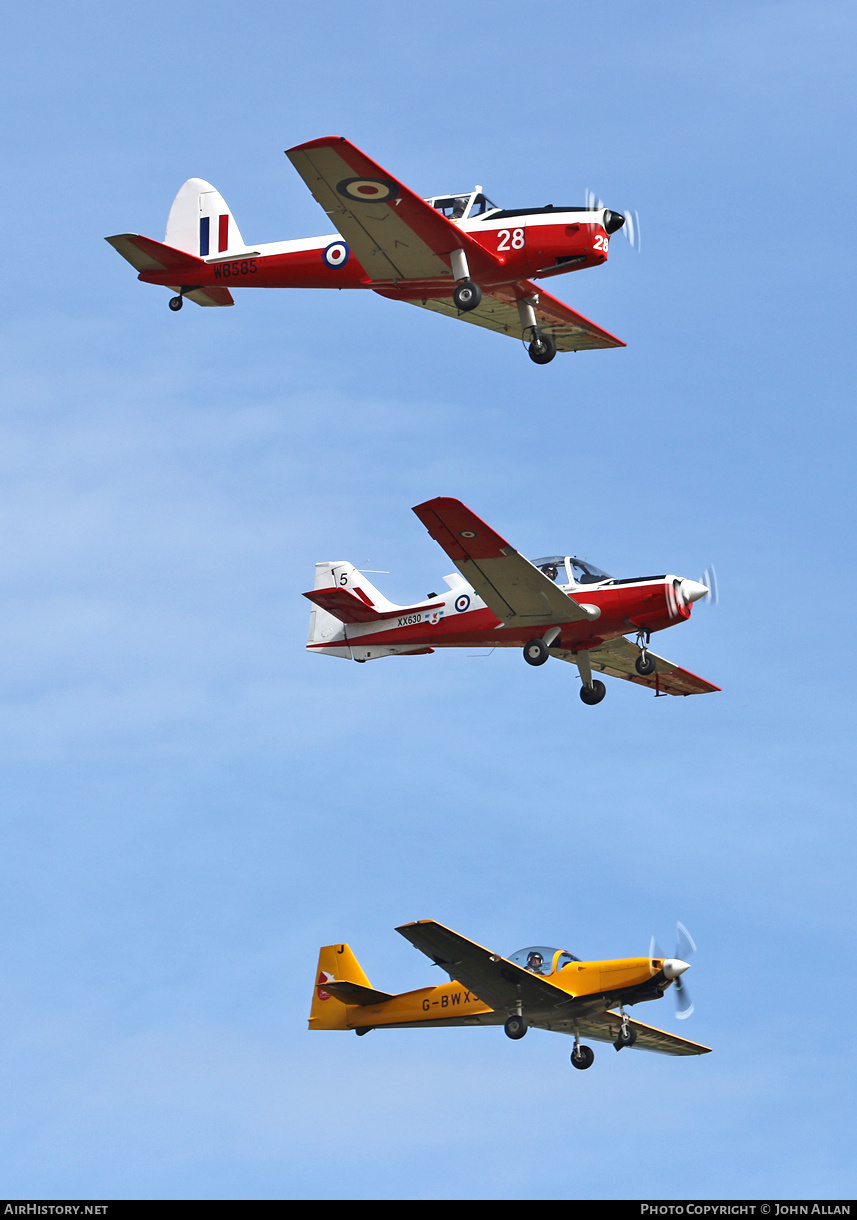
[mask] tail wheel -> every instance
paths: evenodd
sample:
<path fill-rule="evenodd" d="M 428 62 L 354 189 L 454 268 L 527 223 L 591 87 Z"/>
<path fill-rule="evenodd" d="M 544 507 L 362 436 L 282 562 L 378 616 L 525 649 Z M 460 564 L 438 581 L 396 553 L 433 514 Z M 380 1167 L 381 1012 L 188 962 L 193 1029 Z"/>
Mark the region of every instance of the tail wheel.
<path fill-rule="evenodd" d="M 606 694 L 606 687 L 604 683 L 597 679 L 592 682 L 591 686 L 582 686 L 580 692 L 580 697 L 583 702 L 588 705 L 594 705 L 600 703 L 604 698 Z"/>
<path fill-rule="evenodd" d="M 580 1070 L 588 1069 L 594 1063 L 594 1051 L 588 1046 L 580 1045 L 574 1049 L 571 1055 L 571 1062 L 574 1067 Z"/>
<path fill-rule="evenodd" d="M 524 659 L 531 665 L 536 666 L 544 664 L 548 660 L 549 654 L 548 647 L 543 639 L 536 638 L 528 642 L 523 651 Z"/>
<path fill-rule="evenodd" d="M 525 1019 L 521 1016 L 514 1015 L 508 1018 L 504 1025 L 504 1030 L 507 1036 L 513 1040 L 518 1040 L 525 1036 L 528 1027 Z"/>
<path fill-rule="evenodd" d="M 453 300 L 457 308 L 462 312 L 468 312 L 477 308 L 482 300 L 482 292 L 479 286 L 471 280 L 467 279 L 458 283 L 453 292 Z"/>

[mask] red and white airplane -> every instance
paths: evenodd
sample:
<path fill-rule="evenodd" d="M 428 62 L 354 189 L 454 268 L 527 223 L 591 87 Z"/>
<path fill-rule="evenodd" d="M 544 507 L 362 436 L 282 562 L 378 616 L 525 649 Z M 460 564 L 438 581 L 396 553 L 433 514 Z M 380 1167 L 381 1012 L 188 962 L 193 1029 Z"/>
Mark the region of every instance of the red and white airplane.
<path fill-rule="evenodd" d="M 185 297 L 204 307 L 233 305 L 234 287 L 368 289 L 526 341 L 530 356 L 537 364 L 547 364 L 557 352 L 625 346 L 623 342 L 539 288 L 533 281 L 607 262 L 609 239 L 625 222 L 624 214 L 599 206 L 502 209 L 490 201 L 479 186 L 460 194 L 420 198 L 344 138 L 326 137 L 291 148 L 286 154 L 339 232 L 315 238 L 247 246 L 223 197 L 206 181 L 193 177 L 182 186 L 170 210 L 164 243 L 134 233 L 105 238 L 139 273 L 139 280 L 171 288 L 170 308 L 179 311 Z"/>
<path fill-rule="evenodd" d="M 457 573 L 443 578 L 450 592 L 442 596 L 432 593 L 416 605 L 396 606 L 386 598 L 349 562 L 318 562 L 313 590 L 304 594 L 313 604 L 307 650 L 362 662 L 382 656 L 427 654 L 440 647 L 521 647 L 529 665 L 541 665 L 551 656 L 577 664 L 582 680 L 580 698 L 589 705 L 601 702 L 607 690 L 594 672 L 622 678 L 653 689 L 656 695 L 684 695 L 713 692 L 720 688 L 649 651 L 650 634 L 690 618 L 692 604 L 710 593 L 705 583 L 670 575 L 618 579 L 574 556 L 551 556 L 530 562 L 456 498 L 439 497 L 414 507 L 415 513 L 459 569 Z M 634 632 L 635 643 L 625 637 Z"/>

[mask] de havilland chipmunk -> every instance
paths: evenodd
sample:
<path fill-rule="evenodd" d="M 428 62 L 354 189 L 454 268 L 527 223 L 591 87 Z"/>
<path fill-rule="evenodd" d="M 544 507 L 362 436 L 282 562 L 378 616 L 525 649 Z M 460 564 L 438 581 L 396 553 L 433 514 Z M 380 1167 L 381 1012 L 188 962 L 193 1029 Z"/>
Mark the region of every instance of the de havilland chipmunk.
<path fill-rule="evenodd" d="M 535 281 L 605 263 L 611 236 L 625 224 L 625 215 L 599 205 L 590 207 L 554 206 L 502 209 L 485 196 L 480 186 L 462 193 L 420 198 L 343 137 L 325 137 L 288 149 L 286 154 L 338 232 L 314 238 L 247 245 L 221 195 L 206 180 L 191 178 L 180 188 L 169 214 L 164 243 L 131 232 L 105 238 L 138 272 L 139 280 L 171 288 L 170 308 L 179 311 L 185 297 L 204 307 L 233 305 L 231 290 L 238 287 L 367 289 L 525 341 L 532 361 L 545 365 L 559 352 L 626 345 L 537 286 Z"/>
<path fill-rule="evenodd" d="M 649 687 L 658 695 L 684 695 L 713 692 L 720 688 L 649 651 L 650 635 L 690 618 L 692 604 L 711 592 L 704 583 L 674 575 L 616 578 L 576 556 L 550 556 L 530 562 L 456 498 L 438 497 L 416 506 L 413 510 L 459 570 L 445 579 L 447 594 L 430 593 L 424 600 L 409 606 L 394 605 L 349 562 L 317 562 L 314 589 L 304 594 L 313 604 L 307 650 L 362 662 L 384 656 L 426 654 L 442 647 L 520 647 L 528 664 L 538 667 L 552 657 L 577 665 L 582 679 L 580 698 L 591 706 L 605 698 L 605 684 L 593 674 L 606 674 Z"/>
<path fill-rule="evenodd" d="M 652 946 L 648 957 L 585 962 L 565 950 L 533 945 L 503 958 L 432 920 L 420 920 L 395 929 L 449 975 L 450 982 L 399 994 L 374 990 L 348 944 L 330 945 L 320 950 L 309 1023 L 310 1030 L 352 1030 L 362 1036 L 374 1029 L 391 1028 L 502 1025 L 509 1039 L 520 1040 L 531 1026 L 574 1036 L 571 1063 L 580 1070 L 590 1068 L 595 1054 L 580 1038 L 612 1043 L 617 1050 L 629 1047 L 671 1055 L 702 1055 L 712 1049 L 629 1018 L 624 1007 L 659 998 L 674 984 L 680 1018 L 693 1010 L 680 978 L 690 966 L 684 959 L 696 946 L 680 923 L 675 957 L 663 959 Z"/>

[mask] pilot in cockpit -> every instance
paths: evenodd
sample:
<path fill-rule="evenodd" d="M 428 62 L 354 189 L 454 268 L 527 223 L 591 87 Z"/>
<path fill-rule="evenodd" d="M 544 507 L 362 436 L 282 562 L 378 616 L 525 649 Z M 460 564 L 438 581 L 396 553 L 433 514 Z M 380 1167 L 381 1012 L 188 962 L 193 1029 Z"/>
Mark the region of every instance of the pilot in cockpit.
<path fill-rule="evenodd" d="M 542 954 L 535 950 L 531 950 L 528 954 L 525 968 L 530 972 L 539 974 L 542 973 L 544 962 Z"/>
<path fill-rule="evenodd" d="M 556 582 L 558 574 L 558 567 L 554 564 L 545 564 L 540 569 L 551 581 Z"/>

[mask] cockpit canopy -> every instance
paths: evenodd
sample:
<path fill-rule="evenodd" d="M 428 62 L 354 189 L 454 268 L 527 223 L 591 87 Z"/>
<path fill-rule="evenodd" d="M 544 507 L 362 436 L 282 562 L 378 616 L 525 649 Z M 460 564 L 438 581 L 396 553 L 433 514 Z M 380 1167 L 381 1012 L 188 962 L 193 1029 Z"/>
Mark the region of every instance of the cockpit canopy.
<path fill-rule="evenodd" d="M 449 219 L 454 220 L 472 219 L 483 216 L 489 212 L 498 210 L 498 205 L 494 204 L 481 192 L 481 188 L 476 187 L 474 191 L 459 195 L 439 196 L 427 199 L 429 204 Z"/>
<path fill-rule="evenodd" d="M 530 946 L 510 955 L 508 960 L 530 972 L 542 975 L 549 975 L 559 971 L 569 964 L 582 960 L 565 951 L 545 946 Z"/>
<path fill-rule="evenodd" d="M 552 580 L 560 584 L 594 584 L 611 579 L 610 575 L 594 565 L 588 562 L 572 556 L 554 556 L 537 559 L 533 564 Z"/>

